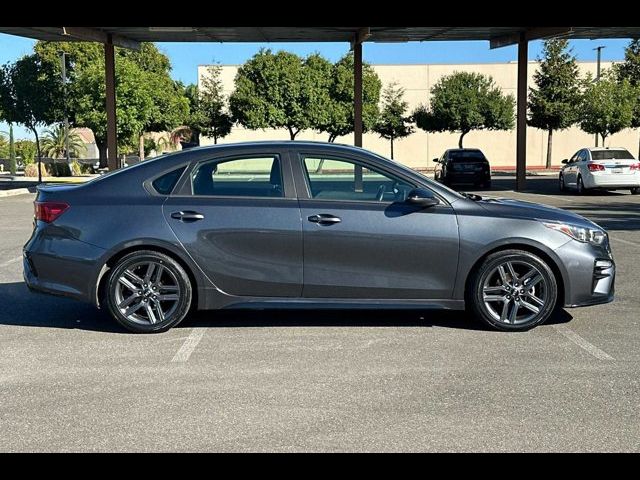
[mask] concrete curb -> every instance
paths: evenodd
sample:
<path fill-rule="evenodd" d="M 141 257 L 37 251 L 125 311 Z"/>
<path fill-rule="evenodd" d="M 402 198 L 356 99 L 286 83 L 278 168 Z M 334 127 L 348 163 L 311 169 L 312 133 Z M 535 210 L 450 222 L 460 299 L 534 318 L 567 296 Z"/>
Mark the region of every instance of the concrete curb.
<path fill-rule="evenodd" d="M 36 191 L 32 192 L 27 188 L 19 188 L 15 189 L 5 190 L 0 190 L 0 198 L 1 198 L 20 195 L 27 194 L 36 193 L 34 192 Z"/>

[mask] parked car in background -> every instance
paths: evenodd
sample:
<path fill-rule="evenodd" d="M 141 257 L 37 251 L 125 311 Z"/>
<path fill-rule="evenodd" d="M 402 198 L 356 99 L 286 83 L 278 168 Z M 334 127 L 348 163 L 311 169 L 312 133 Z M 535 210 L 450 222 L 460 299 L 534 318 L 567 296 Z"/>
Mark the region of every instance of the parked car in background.
<path fill-rule="evenodd" d="M 481 150 L 477 149 L 447 149 L 441 157 L 433 160 L 436 164 L 434 175 L 434 179 L 448 186 L 452 186 L 458 184 L 472 184 L 476 186 L 487 188 L 491 187 L 491 172 L 489 162 Z"/>
<path fill-rule="evenodd" d="M 574 189 L 580 194 L 588 190 L 595 189 L 613 190 L 628 189 L 634 194 L 640 194 L 640 162 L 627 150 L 623 148 L 583 148 L 577 152 L 570 158 L 562 161 L 563 165 L 559 174 L 559 188 L 562 192 L 569 188 Z"/>
<path fill-rule="evenodd" d="M 134 332 L 160 332 L 178 324 L 192 309 L 211 310 L 227 308 L 372 308 L 468 309 L 494 329 L 526 330 L 545 321 L 557 306 L 579 307 L 613 300 L 615 268 L 606 231 L 594 223 L 574 213 L 537 204 L 458 193 L 404 166 L 360 148 L 326 143 L 295 141 L 230 144 L 196 148 L 151 159 L 80 185 L 47 185 L 38 187 L 33 235 L 24 247 L 24 278 L 31 289 L 83 299 L 109 311 L 115 320 Z"/>

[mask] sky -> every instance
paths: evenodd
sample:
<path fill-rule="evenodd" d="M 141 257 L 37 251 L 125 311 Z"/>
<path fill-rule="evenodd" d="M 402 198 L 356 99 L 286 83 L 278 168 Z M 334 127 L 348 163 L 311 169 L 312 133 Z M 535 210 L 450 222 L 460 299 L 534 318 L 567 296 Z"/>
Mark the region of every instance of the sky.
<path fill-rule="evenodd" d="M 263 47 L 279 50 L 288 50 L 303 56 L 317 51 L 333 62 L 349 51 L 348 43 L 163 43 L 157 43 L 159 49 L 169 56 L 173 68 L 172 73 L 173 78 L 187 84 L 196 82 L 198 65 L 217 63 L 224 65 L 243 63 Z M 489 50 L 489 42 L 479 41 L 439 42 L 380 43 L 365 43 L 363 47 L 363 60 L 372 64 L 429 64 L 490 63 L 503 63 L 517 60 L 517 46 L 511 46 L 493 50 Z M 606 46 L 602 51 L 602 61 L 618 61 L 624 59 L 624 49 L 630 40 L 617 39 L 615 40 L 574 40 L 570 42 L 574 53 L 579 61 L 595 61 L 596 57 L 595 46 Z M 13 61 L 31 52 L 36 41 L 10 35 L 0 34 L 0 64 Z M 541 55 L 542 41 L 530 42 L 529 51 L 529 60 L 535 60 Z M 32 134 L 19 126 L 14 128 L 15 138 L 31 138 Z M 0 131 L 7 131 L 8 126 L 0 122 Z"/>

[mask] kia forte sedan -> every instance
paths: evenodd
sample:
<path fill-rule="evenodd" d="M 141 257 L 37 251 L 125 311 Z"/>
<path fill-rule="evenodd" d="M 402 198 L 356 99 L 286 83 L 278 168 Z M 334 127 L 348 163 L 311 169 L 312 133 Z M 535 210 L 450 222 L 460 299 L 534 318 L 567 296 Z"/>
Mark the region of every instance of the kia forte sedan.
<path fill-rule="evenodd" d="M 24 278 L 30 289 L 77 298 L 108 310 L 115 320 L 133 332 L 160 332 L 179 324 L 193 309 L 206 310 L 237 308 L 399 308 L 469 310 L 491 327 L 502 330 L 526 330 L 545 321 L 555 308 L 598 304 L 613 300 L 615 268 L 606 231 L 591 221 L 566 211 L 532 203 L 459 194 L 402 165 L 356 147 L 297 141 L 218 145 L 169 154 L 103 176 L 80 186 L 39 186 L 35 206 L 34 230 L 24 249 Z"/>

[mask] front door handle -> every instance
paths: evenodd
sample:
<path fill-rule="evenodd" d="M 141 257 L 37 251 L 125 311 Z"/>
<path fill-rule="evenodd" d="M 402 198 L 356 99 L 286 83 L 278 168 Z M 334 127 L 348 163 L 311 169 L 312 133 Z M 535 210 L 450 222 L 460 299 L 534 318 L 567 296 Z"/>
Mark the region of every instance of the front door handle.
<path fill-rule="evenodd" d="M 341 221 L 341 218 L 335 216 L 331 214 L 315 214 L 317 215 L 312 215 L 308 217 L 308 221 L 322 225 L 330 225 L 342 222 Z"/>
<path fill-rule="evenodd" d="M 177 212 L 173 212 L 171 215 L 171 218 L 179 220 L 183 222 L 193 222 L 198 221 L 204 219 L 204 215 L 200 213 L 193 211 L 181 211 Z"/>

